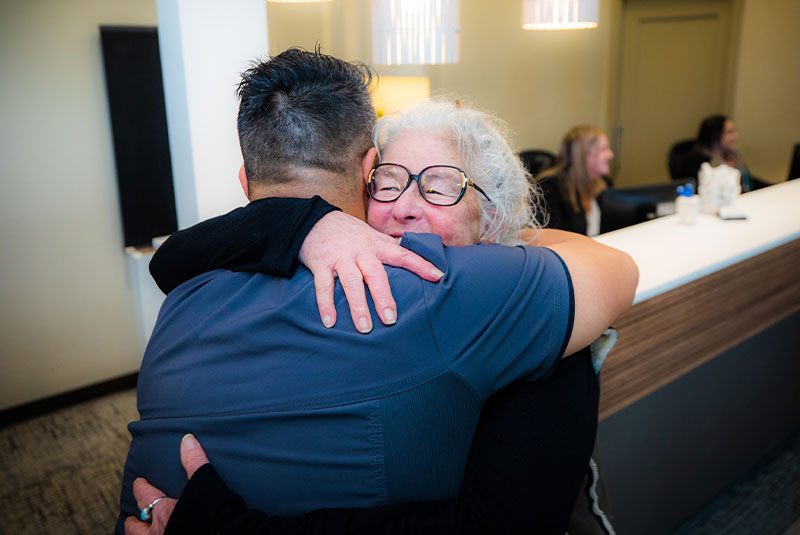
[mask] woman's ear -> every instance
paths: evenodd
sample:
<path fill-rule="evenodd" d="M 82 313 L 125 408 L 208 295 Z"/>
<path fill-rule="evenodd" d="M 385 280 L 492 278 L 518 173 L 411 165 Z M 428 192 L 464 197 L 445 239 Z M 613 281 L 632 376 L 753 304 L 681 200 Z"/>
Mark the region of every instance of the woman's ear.
<path fill-rule="evenodd" d="M 373 167 L 377 164 L 378 158 L 378 153 L 376 148 L 372 147 L 367 152 L 364 157 L 362 161 L 362 178 L 365 184 Z"/>
<path fill-rule="evenodd" d="M 496 215 L 494 208 L 488 208 L 486 214 L 482 215 L 480 223 L 481 227 L 481 232 L 480 241 L 487 243 L 498 243 L 501 235 L 505 232 L 505 228 L 495 228 L 493 233 L 491 231 Z M 507 224 L 503 226 L 507 228 Z"/>
<path fill-rule="evenodd" d="M 244 164 L 243 163 L 239 170 L 238 175 L 238 179 L 246 197 L 249 199 L 249 195 L 248 180 L 247 178 Z"/>

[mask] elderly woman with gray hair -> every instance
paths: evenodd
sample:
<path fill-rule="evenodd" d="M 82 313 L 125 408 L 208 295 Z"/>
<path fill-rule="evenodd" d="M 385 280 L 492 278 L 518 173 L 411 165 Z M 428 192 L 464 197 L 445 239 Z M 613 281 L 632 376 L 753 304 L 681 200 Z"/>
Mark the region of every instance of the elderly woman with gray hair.
<path fill-rule="evenodd" d="M 464 168 L 438 166 L 424 171 L 423 176 L 438 183 L 449 178 L 456 187 L 463 176 L 479 195 L 469 195 L 465 189 L 466 197 L 475 197 L 476 204 L 468 198 L 463 200 L 479 211 L 480 219 L 478 225 L 469 225 L 467 229 L 454 229 L 446 225 L 425 230 L 441 235 L 447 245 L 471 245 L 479 242 L 515 245 L 523 243 L 522 230 L 536 227 L 536 213 L 531 211 L 532 199 L 537 195 L 531 187 L 530 176 L 518 156 L 509 146 L 505 123 L 491 115 L 462 106 L 454 102 L 433 100 L 420 103 L 406 112 L 381 118 L 375 126 L 373 137 L 379 162 L 395 162 L 397 154 L 408 159 L 414 149 L 432 162 L 459 161 Z M 392 163 L 380 163 L 373 171 L 372 178 L 397 172 Z M 372 222 L 378 219 L 370 213 L 382 211 L 380 206 L 373 202 L 368 205 L 368 221 L 375 229 L 384 230 Z M 417 180 L 421 192 L 425 196 L 426 180 Z M 463 233 L 455 239 L 449 237 L 458 230 Z M 414 232 L 414 225 L 405 229 Z M 436 145 L 427 144 L 435 139 Z M 415 139 L 418 146 L 411 146 Z M 379 201 L 373 193 L 373 200 Z"/>
<path fill-rule="evenodd" d="M 586 332 L 586 316 L 576 319 L 566 354 L 547 380 L 535 382 L 517 381 L 492 395 L 482 408 L 460 494 L 454 500 L 424 504 L 400 504 L 370 509 L 322 510 L 297 518 L 275 518 L 245 508 L 207 468 L 202 479 L 192 478 L 169 521 L 177 533 L 201 528 L 250 527 L 249 533 L 343 533 L 355 530 L 366 533 L 483 532 L 489 529 L 512 533 L 524 528 L 543 533 L 564 533 L 588 463 L 596 429 L 598 386 L 588 349 L 579 350 L 592 340 L 576 333 Z M 484 113 L 444 101 L 430 101 L 399 115 L 382 118 L 373 130 L 375 147 L 365 155 L 362 172 L 368 197 L 366 221 L 379 232 L 398 239 L 406 232 L 437 233 L 445 245 L 460 246 L 483 242 L 513 245 L 528 242 L 550 246 L 587 238 L 567 236 L 559 231 L 536 230 L 529 176 L 506 140 L 501 122 Z M 252 254 L 253 235 L 241 232 L 242 227 L 257 232 L 274 232 L 279 220 L 264 228 L 263 220 L 239 221 L 235 228 L 221 229 L 212 240 L 185 232 L 178 239 L 193 242 L 192 257 L 176 255 L 176 242 L 158 252 L 160 266 L 153 274 L 163 270 L 188 274 L 221 267 L 273 273 L 271 259 L 284 256 L 293 246 Z M 359 240 L 346 216 L 334 214 L 335 218 L 323 217 L 310 233 L 299 228 L 293 240 L 303 242 L 299 257 L 323 282 L 317 283 L 320 314 L 327 325 L 333 320 L 331 271 Z M 140 506 L 145 509 L 161 492 L 141 480 L 133 488 Z M 125 523 L 128 533 L 152 533 L 132 520 Z M 215 259 L 220 243 L 225 243 L 231 258 Z M 175 502 L 149 512 L 168 517 Z M 374 277 L 365 275 L 376 303 Z M 606 326 L 610 320 L 601 314 L 594 322 Z M 209 507 L 208 488 L 217 494 Z M 189 477 L 198 468 L 185 464 Z M 200 451 L 194 441 L 188 440 L 191 450 Z M 152 526 L 167 524 L 164 517 Z M 623 310 L 607 312 L 614 317 Z M 357 313 L 352 320 L 359 326 Z M 209 519 L 210 509 L 217 517 Z"/>

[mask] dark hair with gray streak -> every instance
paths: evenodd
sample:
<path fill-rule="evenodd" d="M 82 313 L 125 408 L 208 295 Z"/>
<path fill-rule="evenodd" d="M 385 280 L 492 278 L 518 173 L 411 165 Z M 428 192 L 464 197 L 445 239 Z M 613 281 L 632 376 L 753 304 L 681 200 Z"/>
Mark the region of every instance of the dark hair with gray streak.
<path fill-rule="evenodd" d="M 356 173 L 362 157 L 371 146 L 370 132 L 377 118 L 368 93 L 373 74 L 367 66 L 344 61 L 321 53 L 318 48 L 312 52 L 293 47 L 243 72 L 237 91 L 240 101 L 238 120 L 239 139 L 248 181 L 254 185 L 266 185 L 290 182 L 298 178 L 303 170 L 321 170 L 343 175 Z"/>

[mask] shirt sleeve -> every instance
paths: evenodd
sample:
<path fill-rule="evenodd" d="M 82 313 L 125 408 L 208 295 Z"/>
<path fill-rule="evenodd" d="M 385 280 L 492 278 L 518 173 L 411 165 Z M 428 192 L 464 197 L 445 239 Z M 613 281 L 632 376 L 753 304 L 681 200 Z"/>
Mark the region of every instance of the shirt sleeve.
<path fill-rule="evenodd" d="M 437 284 L 425 284 L 425 297 L 429 323 L 437 343 L 440 356 L 448 367 L 471 385 L 482 400 L 506 385 L 518 379 L 537 380 L 547 376 L 565 349 L 571 333 L 574 311 L 574 298 L 571 280 L 566 266 L 557 254 L 546 248 L 525 246 L 513 247 L 483 244 L 464 247 L 443 247 L 436 236 L 406 234 L 411 249 L 432 261 L 446 276 Z"/>
<path fill-rule="evenodd" d="M 150 263 L 150 272 L 160 289 L 166 294 L 181 284 L 201 274 L 218 269 L 228 269 L 234 271 L 256 272 L 287 278 L 293 275 L 299 264 L 297 257 L 303 242 L 315 223 L 325 215 L 339 209 L 317 196 L 310 199 L 294 198 L 270 198 L 257 200 L 223 215 L 207 220 L 175 233 L 160 246 Z"/>

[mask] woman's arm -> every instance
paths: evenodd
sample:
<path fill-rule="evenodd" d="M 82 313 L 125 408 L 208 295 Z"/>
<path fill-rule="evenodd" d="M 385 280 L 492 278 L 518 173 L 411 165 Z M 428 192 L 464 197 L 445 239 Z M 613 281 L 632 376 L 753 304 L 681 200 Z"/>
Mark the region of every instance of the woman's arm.
<path fill-rule="evenodd" d="M 638 283 L 639 274 L 637 265 L 627 253 L 607 246 L 585 236 L 570 232 L 551 229 L 529 229 L 522 232 L 522 238 L 531 245 L 549 248 L 558 254 L 567 266 L 572 280 L 575 299 L 575 317 L 572 333 L 564 355 L 569 355 L 593 342 L 624 312 L 631 306 Z"/>
<path fill-rule="evenodd" d="M 350 305 L 353 322 L 360 332 L 370 332 L 371 316 L 367 304 L 364 286 L 365 281 L 375 302 L 377 315 L 386 325 L 395 323 L 397 312 L 383 264 L 404 268 L 429 281 L 438 281 L 442 274 L 433 265 L 357 219 L 342 213 L 319 197 L 309 199 L 291 198 L 270 198 L 258 200 L 224 215 L 207 220 L 172 235 L 156 252 L 150 264 L 151 275 L 164 293 L 201 274 L 217 269 L 263 273 L 280 277 L 291 277 L 301 261 L 314 273 L 321 318 L 327 327 L 336 323 L 335 309 L 332 304 L 334 276 L 339 278 Z"/>
<path fill-rule="evenodd" d="M 303 241 L 315 223 L 329 213 L 340 210 L 316 195 L 312 198 L 270 198 L 257 200 L 223 215 L 206 220 L 171 235 L 156 251 L 150 263 L 150 272 L 160 289 L 166 294 L 181 284 L 201 274 L 217 269 L 258 272 L 280 277 L 292 277 L 298 266 L 297 256 Z"/>

